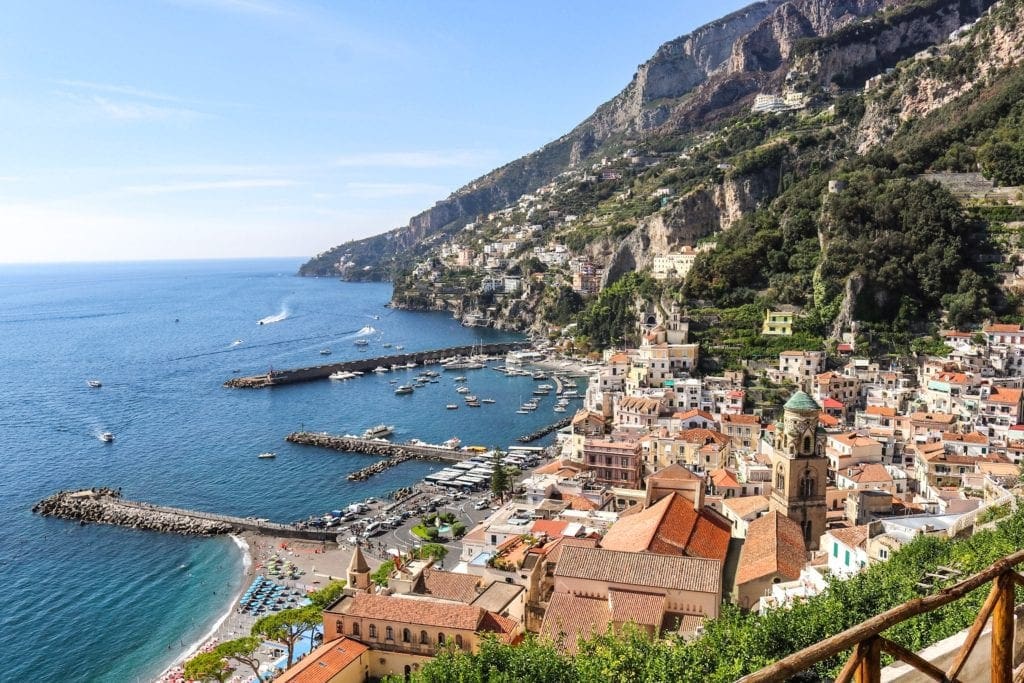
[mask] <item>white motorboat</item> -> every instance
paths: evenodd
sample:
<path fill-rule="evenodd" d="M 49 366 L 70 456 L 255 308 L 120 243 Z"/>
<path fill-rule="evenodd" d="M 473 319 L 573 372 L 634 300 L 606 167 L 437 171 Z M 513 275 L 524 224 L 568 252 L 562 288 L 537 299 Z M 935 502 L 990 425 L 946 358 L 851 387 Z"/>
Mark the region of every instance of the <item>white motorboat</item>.
<path fill-rule="evenodd" d="M 455 410 L 459 408 L 458 404 L 447 404 L 445 409 L 451 410 Z"/>
<path fill-rule="evenodd" d="M 386 424 L 380 424 L 376 426 L 366 430 L 363 435 L 364 438 L 381 438 L 390 435 L 394 432 L 394 427 Z"/>
<path fill-rule="evenodd" d="M 276 453 L 272 452 L 265 452 L 258 454 L 257 458 L 262 459 L 272 459 L 276 457 Z"/>
<path fill-rule="evenodd" d="M 115 437 L 113 433 L 108 431 L 104 431 L 99 435 L 99 439 L 104 442 L 109 443 L 113 441 Z"/>
<path fill-rule="evenodd" d="M 334 380 L 347 380 L 356 377 L 355 373 L 344 371 L 338 371 L 329 375 L 329 379 Z"/>
<path fill-rule="evenodd" d="M 401 385 L 397 388 L 396 388 L 394 393 L 397 395 L 404 395 L 413 393 L 414 389 L 413 385 Z"/>
<path fill-rule="evenodd" d="M 324 348 L 319 351 L 320 355 L 331 355 L 332 351 L 328 348 Z"/>
<path fill-rule="evenodd" d="M 353 342 L 355 346 L 362 347 L 368 346 L 369 342 L 365 339 L 358 339 Z"/>
<path fill-rule="evenodd" d="M 88 380 L 87 383 L 90 388 L 98 388 L 102 387 L 102 383 L 98 380 L 93 379 L 95 380 Z"/>
<path fill-rule="evenodd" d="M 382 366 L 378 366 L 374 368 L 372 372 L 380 374 L 385 373 L 389 371 L 386 367 Z"/>
<path fill-rule="evenodd" d="M 461 386 L 456 389 L 457 393 L 463 394 L 467 394 L 471 391 L 469 387 L 465 386 Z"/>

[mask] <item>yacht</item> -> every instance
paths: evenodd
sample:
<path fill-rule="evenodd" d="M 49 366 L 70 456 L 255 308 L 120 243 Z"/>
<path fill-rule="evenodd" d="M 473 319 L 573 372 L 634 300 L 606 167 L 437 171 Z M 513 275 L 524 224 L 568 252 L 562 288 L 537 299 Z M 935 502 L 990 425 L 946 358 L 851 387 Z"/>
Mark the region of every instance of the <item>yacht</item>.
<path fill-rule="evenodd" d="M 481 403 L 477 400 L 467 400 L 466 405 L 470 407 L 481 407 Z"/>
<path fill-rule="evenodd" d="M 320 355 L 331 355 L 332 351 L 328 348 L 324 348 L 319 351 Z"/>
<path fill-rule="evenodd" d="M 413 393 L 414 387 L 411 385 L 405 384 L 407 385 L 401 385 L 397 388 L 396 388 L 394 393 L 397 395 L 402 395 L 409 394 Z"/>
<path fill-rule="evenodd" d="M 459 408 L 458 404 L 447 404 L 446 407 L 447 410 L 455 410 Z"/>
<path fill-rule="evenodd" d="M 363 438 L 382 438 L 391 435 L 394 431 L 394 427 L 389 425 L 380 424 L 376 426 L 366 430 L 363 435 Z"/>
<path fill-rule="evenodd" d="M 88 380 L 87 383 L 90 388 L 98 388 L 102 387 L 102 383 L 98 380 L 92 379 L 94 380 Z"/>
<path fill-rule="evenodd" d="M 463 394 L 467 394 L 470 392 L 470 388 L 466 386 L 461 386 L 456 389 L 457 393 Z"/>
<path fill-rule="evenodd" d="M 114 440 L 114 433 L 107 431 L 103 431 L 99 436 L 100 440 L 104 442 L 109 443 Z"/>
<path fill-rule="evenodd" d="M 276 457 L 276 453 L 272 452 L 264 452 L 257 455 L 258 459 L 272 459 Z"/>
<path fill-rule="evenodd" d="M 566 412 L 566 408 L 563 406 L 554 406 L 553 411 L 557 413 L 562 413 Z"/>
<path fill-rule="evenodd" d="M 454 449 L 458 448 L 461 444 L 461 440 L 457 437 L 452 437 L 451 439 L 444 441 L 441 445 L 446 448 Z"/>
<path fill-rule="evenodd" d="M 482 403 L 490 404 L 494 404 L 496 402 L 495 399 L 489 398 L 480 399 Z"/>
<path fill-rule="evenodd" d="M 359 347 L 363 347 L 368 346 L 369 342 L 365 339 L 358 339 L 354 341 L 354 345 Z"/>
<path fill-rule="evenodd" d="M 478 402 L 479 400 L 477 396 L 473 395 L 466 395 L 464 398 L 467 403 Z"/>
<path fill-rule="evenodd" d="M 383 366 L 378 366 L 374 368 L 372 372 L 380 374 L 388 372 L 388 368 L 387 368 Z"/>
<path fill-rule="evenodd" d="M 337 371 L 330 374 L 328 379 L 335 380 L 347 380 L 356 377 L 355 373 L 344 371 Z"/>
<path fill-rule="evenodd" d="M 464 376 L 458 376 L 454 378 L 455 383 L 456 382 L 464 382 L 468 379 Z"/>

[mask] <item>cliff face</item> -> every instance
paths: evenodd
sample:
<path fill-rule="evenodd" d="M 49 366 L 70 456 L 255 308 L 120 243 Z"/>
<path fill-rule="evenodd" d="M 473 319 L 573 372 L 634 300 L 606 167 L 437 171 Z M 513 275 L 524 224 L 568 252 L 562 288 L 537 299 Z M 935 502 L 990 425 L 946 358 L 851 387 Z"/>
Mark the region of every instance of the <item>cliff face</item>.
<path fill-rule="evenodd" d="M 429 237 L 451 233 L 480 214 L 500 209 L 516 198 L 547 183 L 564 170 L 580 164 L 614 140 L 701 129 L 748 107 L 750 96 L 769 83 L 781 83 L 782 71 L 798 39 L 826 35 L 863 15 L 890 4 L 893 0 L 766 0 L 751 5 L 661 46 L 639 69 L 625 89 L 569 133 L 533 152 L 476 180 L 411 219 L 408 225 L 377 236 L 348 243 L 323 253 L 302 267 L 300 275 L 335 275 L 341 273 L 353 278 L 387 278 L 391 272 L 430 247 Z"/>

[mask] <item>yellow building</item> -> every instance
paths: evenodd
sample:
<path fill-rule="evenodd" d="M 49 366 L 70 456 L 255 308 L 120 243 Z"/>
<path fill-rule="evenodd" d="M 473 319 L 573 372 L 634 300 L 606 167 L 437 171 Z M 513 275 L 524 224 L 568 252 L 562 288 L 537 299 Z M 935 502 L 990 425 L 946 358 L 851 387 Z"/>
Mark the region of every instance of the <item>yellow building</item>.
<path fill-rule="evenodd" d="M 775 310 L 767 309 L 762 329 L 762 335 L 792 336 L 795 313 L 791 311 L 783 310 Z"/>

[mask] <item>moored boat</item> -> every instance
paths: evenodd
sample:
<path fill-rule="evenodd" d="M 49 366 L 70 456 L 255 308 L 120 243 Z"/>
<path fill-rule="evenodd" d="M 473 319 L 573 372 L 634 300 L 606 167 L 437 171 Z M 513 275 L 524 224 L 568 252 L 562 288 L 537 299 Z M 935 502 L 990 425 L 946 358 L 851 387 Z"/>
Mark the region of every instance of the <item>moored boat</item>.
<path fill-rule="evenodd" d="M 413 393 L 414 389 L 413 385 L 401 385 L 397 388 L 396 388 L 394 393 L 397 395 L 404 395 Z"/>
<path fill-rule="evenodd" d="M 94 380 L 88 380 L 87 383 L 90 388 L 98 388 L 102 387 L 102 383 L 98 380 L 92 379 Z"/>
<path fill-rule="evenodd" d="M 272 459 L 276 457 L 276 453 L 272 452 L 265 452 L 258 454 L 257 458 L 262 459 Z"/>
<path fill-rule="evenodd" d="M 386 424 L 380 424 L 366 430 L 363 435 L 364 438 L 381 438 L 389 435 L 394 432 L 394 427 Z"/>

